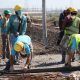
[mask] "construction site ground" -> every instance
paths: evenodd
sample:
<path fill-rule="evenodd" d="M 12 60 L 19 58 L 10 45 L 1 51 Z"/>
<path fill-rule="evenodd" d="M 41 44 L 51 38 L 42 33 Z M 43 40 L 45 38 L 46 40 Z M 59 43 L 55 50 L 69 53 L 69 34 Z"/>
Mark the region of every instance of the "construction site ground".
<path fill-rule="evenodd" d="M 33 44 L 33 49 L 34 51 L 32 60 L 31 65 L 31 69 L 49 68 L 53 68 L 62 67 L 65 65 L 60 63 L 62 59 L 61 53 L 61 49 L 60 46 L 57 46 L 56 43 L 58 37 L 59 29 L 58 27 L 50 26 L 48 26 L 48 40 L 47 49 L 45 49 L 45 47 L 43 43 L 42 32 L 42 26 L 34 24 L 30 29 L 31 29 L 31 31 L 29 35 L 31 36 Z M 73 72 L 68 73 L 64 72 L 66 73 L 56 72 L 51 72 L 35 73 L 29 73 L 15 74 L 13 75 L 14 74 L 11 75 L 7 74 L 0 76 L 0 80 L 73 80 L 77 79 L 79 80 L 80 78 L 80 73 L 79 71 L 75 71 Z M 14 65 L 14 69 L 17 70 L 22 69 L 24 68 L 24 64 L 25 60 L 23 59 L 20 60 L 20 65 Z M 5 61 L 6 63 L 7 59 L 4 60 L 0 59 L 0 65 L 4 65 L 3 64 L 5 65 Z M 76 61 L 71 64 L 74 66 L 79 66 L 80 64 L 80 63 Z M 0 70 L 4 69 L 6 67 L 4 66 L 0 66 Z"/>

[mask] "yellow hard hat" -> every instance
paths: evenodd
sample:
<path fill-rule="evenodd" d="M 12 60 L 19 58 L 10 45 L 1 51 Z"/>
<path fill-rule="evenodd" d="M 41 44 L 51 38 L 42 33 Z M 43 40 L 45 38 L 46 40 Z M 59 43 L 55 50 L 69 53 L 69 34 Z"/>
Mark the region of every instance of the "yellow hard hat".
<path fill-rule="evenodd" d="M 22 6 L 18 5 L 16 5 L 14 9 L 16 11 L 22 10 Z"/>
<path fill-rule="evenodd" d="M 67 11 L 71 12 L 73 8 L 72 7 L 68 7 L 70 8 L 67 8 Z"/>
<path fill-rule="evenodd" d="M 79 11 L 75 8 L 72 8 L 71 12 L 77 12 Z"/>
<path fill-rule="evenodd" d="M 17 42 L 16 44 L 15 42 L 14 49 L 15 51 L 19 52 L 23 50 L 24 44 L 21 42 Z"/>

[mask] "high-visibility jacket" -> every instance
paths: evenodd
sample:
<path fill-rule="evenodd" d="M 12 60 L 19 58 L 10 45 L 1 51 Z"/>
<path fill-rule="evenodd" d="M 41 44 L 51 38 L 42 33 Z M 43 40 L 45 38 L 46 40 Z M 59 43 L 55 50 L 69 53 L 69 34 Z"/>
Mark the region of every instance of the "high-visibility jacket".
<path fill-rule="evenodd" d="M 76 40 L 77 49 L 78 49 L 78 45 L 80 42 L 80 34 L 72 34 L 69 41 L 68 46 L 70 47 L 74 39 Z"/>
<path fill-rule="evenodd" d="M 71 25 L 71 26 L 65 28 L 65 34 L 67 35 L 78 34 L 79 32 L 79 30 L 80 18 L 76 16 L 74 17 L 76 18 L 72 19 L 73 21 Z"/>

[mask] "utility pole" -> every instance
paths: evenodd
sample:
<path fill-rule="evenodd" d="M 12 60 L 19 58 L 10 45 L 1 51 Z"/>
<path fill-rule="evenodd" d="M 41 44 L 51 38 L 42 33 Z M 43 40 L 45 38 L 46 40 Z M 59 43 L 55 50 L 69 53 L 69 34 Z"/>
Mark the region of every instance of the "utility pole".
<path fill-rule="evenodd" d="M 46 11 L 45 4 L 45 0 L 42 0 L 42 22 L 43 34 L 43 42 L 45 46 L 46 49 L 47 46 L 47 32 L 46 19 Z"/>

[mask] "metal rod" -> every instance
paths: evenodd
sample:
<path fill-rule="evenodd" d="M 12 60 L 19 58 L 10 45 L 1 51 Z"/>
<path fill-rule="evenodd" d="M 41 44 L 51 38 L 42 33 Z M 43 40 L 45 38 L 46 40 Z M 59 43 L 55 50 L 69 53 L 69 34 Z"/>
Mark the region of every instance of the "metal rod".
<path fill-rule="evenodd" d="M 46 19 L 46 11 L 45 4 L 45 0 L 42 0 L 42 22 L 43 34 L 43 41 L 46 48 L 47 45 L 47 32 Z"/>

